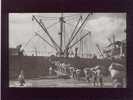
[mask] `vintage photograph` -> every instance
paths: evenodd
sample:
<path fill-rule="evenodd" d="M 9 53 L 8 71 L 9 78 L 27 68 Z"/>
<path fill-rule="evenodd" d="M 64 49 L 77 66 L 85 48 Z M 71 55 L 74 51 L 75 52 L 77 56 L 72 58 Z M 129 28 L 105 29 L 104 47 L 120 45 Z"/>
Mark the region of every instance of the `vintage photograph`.
<path fill-rule="evenodd" d="M 98 12 L 90 13 L 70 13 L 61 12 L 57 13 L 8 13 L 9 19 L 9 81 L 9 87 L 13 87 L 24 88 L 28 87 L 55 88 L 126 88 L 128 84 L 127 83 L 127 61 L 126 63 L 127 57 L 126 49 L 127 43 L 126 44 L 127 33 L 127 25 L 126 20 L 127 14 L 123 12 L 124 13 L 96 13 Z"/>

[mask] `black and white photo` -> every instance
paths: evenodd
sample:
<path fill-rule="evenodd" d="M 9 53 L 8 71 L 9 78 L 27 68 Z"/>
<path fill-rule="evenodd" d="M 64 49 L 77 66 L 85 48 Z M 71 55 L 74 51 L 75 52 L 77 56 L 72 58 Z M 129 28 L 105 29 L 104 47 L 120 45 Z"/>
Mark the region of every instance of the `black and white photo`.
<path fill-rule="evenodd" d="M 127 58 L 126 48 L 127 30 L 126 17 L 127 17 L 126 13 L 99 13 L 95 12 L 91 13 L 68 13 L 62 12 L 64 13 L 8 13 L 9 19 L 9 87 L 16 87 L 20 88 L 33 87 L 37 87 L 48 88 L 46 87 L 57 88 L 127 88 L 127 66 L 126 62 Z"/>

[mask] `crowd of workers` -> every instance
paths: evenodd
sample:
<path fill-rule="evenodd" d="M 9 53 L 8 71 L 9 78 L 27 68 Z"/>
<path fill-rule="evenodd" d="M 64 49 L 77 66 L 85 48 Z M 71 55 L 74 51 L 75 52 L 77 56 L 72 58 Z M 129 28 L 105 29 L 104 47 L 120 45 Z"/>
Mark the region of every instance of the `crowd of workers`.
<path fill-rule="evenodd" d="M 57 60 L 53 61 L 50 61 L 51 64 L 55 66 L 49 66 L 49 76 L 52 76 L 55 71 L 57 71 L 63 73 L 67 75 L 71 78 L 75 80 L 81 81 L 79 80 L 85 80 L 89 83 L 90 83 L 95 87 L 104 87 L 104 80 L 106 76 L 104 74 L 105 70 L 103 65 L 99 64 L 95 65 L 97 66 L 89 67 L 80 68 L 75 67 L 68 63 L 67 64 L 63 62 L 61 62 Z M 123 64 L 115 63 L 117 62 L 112 62 L 110 66 L 108 67 L 108 71 L 110 76 L 112 80 L 112 86 L 115 88 L 122 88 L 126 86 L 123 84 L 127 82 L 123 82 L 126 80 L 126 68 Z M 23 70 L 21 70 L 19 75 L 18 80 L 20 84 L 20 86 L 23 86 L 25 83 L 24 74 Z"/>
<path fill-rule="evenodd" d="M 97 66 L 90 67 L 86 67 L 82 68 L 72 67 L 71 64 L 67 64 L 59 61 L 52 61 L 50 62 L 56 66 L 56 68 L 49 67 L 49 74 L 51 75 L 52 70 L 55 70 L 66 74 L 70 76 L 70 78 L 74 79 L 75 80 L 80 80 L 84 79 L 88 82 L 93 84 L 94 87 L 104 87 L 104 80 L 106 76 L 105 77 L 104 72 L 108 71 L 109 74 L 112 80 L 112 86 L 115 88 L 122 88 L 126 86 L 123 84 L 127 82 L 124 82 L 126 78 L 126 69 L 124 65 L 116 62 L 112 62 L 110 66 L 109 65 L 108 70 L 105 70 L 104 66 L 100 64 L 95 65 Z"/>

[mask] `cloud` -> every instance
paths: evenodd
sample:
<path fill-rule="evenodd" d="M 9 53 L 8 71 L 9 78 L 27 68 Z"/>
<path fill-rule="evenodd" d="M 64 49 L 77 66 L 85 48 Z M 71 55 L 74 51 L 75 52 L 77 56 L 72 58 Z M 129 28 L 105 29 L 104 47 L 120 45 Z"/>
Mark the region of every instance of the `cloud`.
<path fill-rule="evenodd" d="M 32 21 L 31 17 L 32 19 L 32 15 L 29 13 L 9 13 L 9 23 L 16 24 L 25 24 L 31 22 Z"/>
<path fill-rule="evenodd" d="M 126 29 L 126 20 L 122 18 L 115 17 L 111 17 L 103 16 L 105 17 L 100 17 L 95 19 L 89 20 L 87 24 L 86 29 L 91 31 L 92 33 L 92 35 L 94 42 L 103 44 L 109 43 L 108 42 L 107 38 L 114 34 L 119 34 L 119 35 L 124 33 L 124 29 Z M 118 39 L 118 36 L 117 37 Z"/>

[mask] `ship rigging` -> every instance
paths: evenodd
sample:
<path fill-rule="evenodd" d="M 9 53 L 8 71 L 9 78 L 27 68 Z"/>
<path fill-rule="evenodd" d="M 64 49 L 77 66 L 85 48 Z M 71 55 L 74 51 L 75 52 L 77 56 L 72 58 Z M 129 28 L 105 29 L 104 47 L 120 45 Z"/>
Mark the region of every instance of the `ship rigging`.
<path fill-rule="evenodd" d="M 32 22 L 34 22 L 33 26 L 35 24 L 42 30 L 41 32 L 37 31 L 32 31 L 34 32 L 34 36 L 30 38 L 24 46 L 23 45 L 23 49 L 35 38 L 33 37 L 37 37 L 51 48 L 55 51 L 56 51 L 56 56 L 59 57 L 69 57 L 73 56 L 78 57 L 80 54 L 80 57 L 84 57 L 85 55 L 87 58 L 96 54 L 94 52 L 98 52 L 97 53 L 100 57 L 104 58 L 105 55 L 103 54 L 104 52 L 101 48 L 99 44 L 97 43 L 93 43 L 91 41 L 93 41 L 91 35 L 92 37 L 93 33 L 91 30 L 90 32 L 88 28 L 85 28 L 87 23 L 88 23 L 89 19 L 89 18 L 93 17 L 93 14 L 91 13 L 86 13 L 86 15 L 85 15 L 82 13 L 75 14 L 67 16 L 66 17 L 65 13 L 60 13 L 58 17 L 48 17 L 40 15 L 32 15 Z M 94 53 L 90 52 L 85 53 L 85 49 L 89 48 L 88 47 L 91 44 L 93 44 L 92 45 L 89 47 L 93 49 Z M 50 28 L 56 27 L 58 23 L 58 31 L 51 33 Z M 47 21 L 51 21 L 56 20 L 55 22 L 49 25 L 47 25 Z M 73 27 L 72 30 L 67 32 L 68 28 L 68 25 L 70 29 L 71 25 Z M 58 38 L 58 42 L 54 37 L 54 35 L 58 35 L 55 37 Z M 37 48 L 35 51 L 35 55 L 37 55 Z M 76 21 L 72 23 L 69 22 L 72 21 Z M 89 45 L 89 42 L 91 42 L 91 43 Z M 34 47 L 34 49 L 36 48 L 38 47 Z M 73 52 L 74 50 L 75 48 L 75 52 Z M 56 31 L 56 28 L 55 29 Z M 88 38 L 89 37 L 91 38 Z M 92 46 L 93 45 L 93 48 Z"/>

